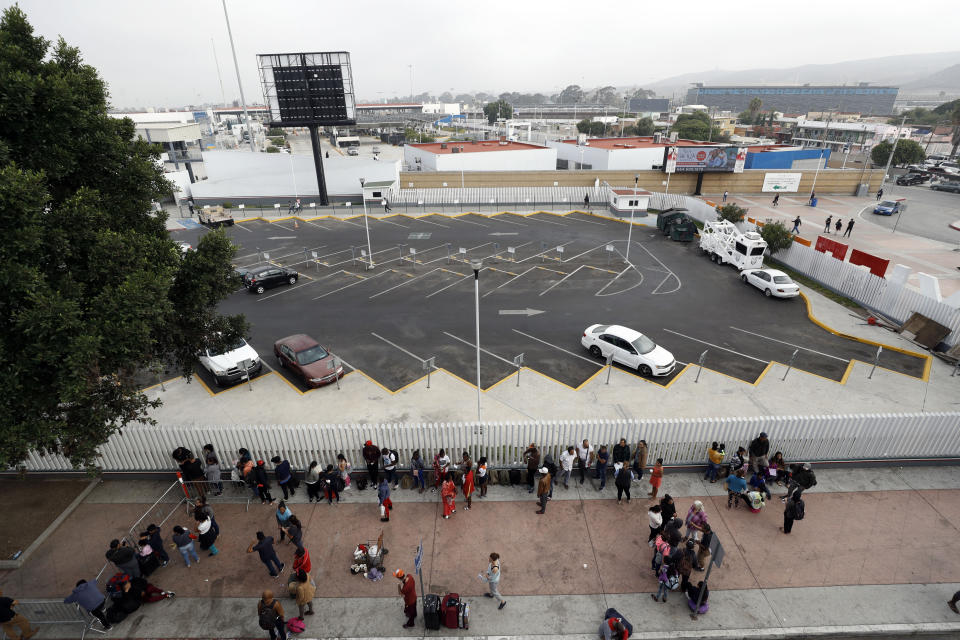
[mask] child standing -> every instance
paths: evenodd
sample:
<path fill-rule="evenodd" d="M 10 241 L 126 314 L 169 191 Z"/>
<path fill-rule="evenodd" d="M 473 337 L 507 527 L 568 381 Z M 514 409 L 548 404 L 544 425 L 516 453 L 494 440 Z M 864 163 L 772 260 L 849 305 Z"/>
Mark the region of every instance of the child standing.
<path fill-rule="evenodd" d="M 663 458 L 658 458 L 653 468 L 649 481 L 652 487 L 651 492 L 647 495 L 652 499 L 656 499 L 660 487 L 662 483 L 663 471 Z"/>

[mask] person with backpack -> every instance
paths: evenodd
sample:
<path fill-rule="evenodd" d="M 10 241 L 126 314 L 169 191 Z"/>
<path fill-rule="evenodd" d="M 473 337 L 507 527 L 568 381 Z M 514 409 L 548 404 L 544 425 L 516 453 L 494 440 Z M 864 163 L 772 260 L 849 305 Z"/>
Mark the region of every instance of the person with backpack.
<path fill-rule="evenodd" d="M 661 562 L 657 573 L 658 585 L 658 590 L 656 594 L 650 594 L 655 602 L 662 598 L 662 602 L 667 603 L 667 594 L 671 589 L 673 584 L 677 583 L 679 579 L 669 563 L 665 561 Z"/>
<path fill-rule="evenodd" d="M 269 632 L 271 640 L 286 640 L 286 632 L 284 618 L 284 611 L 281 604 L 274 597 L 272 591 L 268 589 L 263 592 L 257 606 L 258 621 L 260 628 Z"/>
<path fill-rule="evenodd" d="M 278 456 L 274 456 L 271 461 L 275 466 L 274 470 L 276 482 L 280 485 L 285 501 L 295 494 L 295 482 L 291 470 L 291 466 L 289 461 Z"/>
<path fill-rule="evenodd" d="M 275 501 L 269 491 L 270 487 L 264 460 L 258 460 L 256 466 L 253 471 L 258 497 L 261 499 L 261 503 L 273 505 Z"/>
<path fill-rule="evenodd" d="M 384 447 L 381 452 L 381 457 L 383 468 L 387 482 L 393 485 L 394 490 L 398 489 L 399 484 L 396 472 L 399 457 L 397 452 Z"/>
<path fill-rule="evenodd" d="M 810 463 L 797 463 L 790 465 L 791 472 L 790 478 L 785 496 L 781 497 L 781 501 L 785 502 L 787 497 L 794 492 L 797 487 L 801 488 L 805 491 L 810 489 L 818 483 Z"/>
<path fill-rule="evenodd" d="M 201 550 L 209 550 L 209 557 L 218 555 L 219 551 L 215 544 L 219 532 L 218 529 L 213 527 L 212 518 L 208 516 L 201 511 L 195 511 L 196 529 Z"/>
<path fill-rule="evenodd" d="M 803 489 L 797 488 L 786 501 L 784 512 L 784 521 L 783 526 L 778 529 L 785 534 L 790 534 L 795 520 L 802 520 L 805 515 L 805 504 L 801 497 Z"/>

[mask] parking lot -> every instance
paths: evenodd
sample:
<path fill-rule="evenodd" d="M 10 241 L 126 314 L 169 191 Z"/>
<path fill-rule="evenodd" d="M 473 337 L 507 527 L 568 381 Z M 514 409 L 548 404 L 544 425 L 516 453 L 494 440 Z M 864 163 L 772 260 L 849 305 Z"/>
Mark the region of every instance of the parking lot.
<path fill-rule="evenodd" d="M 365 263 L 366 235 L 363 218 L 241 222 L 227 231 L 239 248 L 235 264 L 247 268 L 268 262 L 297 269 L 302 274 L 296 285 L 276 287 L 257 297 L 241 289 L 221 304 L 223 313 L 244 313 L 252 324 L 250 341 L 270 368 L 278 368 L 272 353 L 274 339 L 306 332 L 339 356 L 348 370 L 358 370 L 393 392 L 425 376 L 425 360 L 471 383 L 476 381 L 474 280 L 470 260 L 480 260 L 481 384 L 485 389 L 516 373 L 515 358 L 522 353 L 525 367 L 575 388 L 602 370 L 605 362 L 592 358 L 579 342 L 584 329 L 592 323 L 621 324 L 642 332 L 673 353 L 679 364 L 672 375 L 648 380 L 664 386 L 707 351 L 703 366 L 753 384 L 772 361 L 787 363 L 795 351 L 794 367 L 837 381 L 843 380 L 851 360 L 873 362 L 875 346 L 832 334 L 809 320 L 803 299 L 768 300 L 759 291 L 740 282 L 733 268 L 716 266 L 700 255 L 695 243 L 673 243 L 650 227 L 635 225 L 627 263 L 627 223 L 580 213 L 519 215 L 506 213 L 493 216 L 478 215 L 368 218 L 373 268 Z M 884 349 L 879 366 L 916 377 L 923 376 L 926 359 Z M 196 244 L 204 229 L 175 231 L 175 238 Z M 306 390 L 293 376 L 280 372 L 294 387 Z"/>

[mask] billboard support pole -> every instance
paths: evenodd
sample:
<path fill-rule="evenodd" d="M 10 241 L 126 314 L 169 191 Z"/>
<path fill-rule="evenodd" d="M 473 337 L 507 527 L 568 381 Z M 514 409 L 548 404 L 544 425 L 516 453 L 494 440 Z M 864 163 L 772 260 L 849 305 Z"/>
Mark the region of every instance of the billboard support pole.
<path fill-rule="evenodd" d="M 256 152 L 253 132 L 251 128 L 251 120 L 247 108 L 241 80 L 239 68 L 228 14 L 226 4 L 226 0 L 222 0 L 222 4 L 224 12 L 227 29 L 237 78 L 242 108 L 244 115 L 251 151 Z"/>
<path fill-rule="evenodd" d="M 329 201 L 325 182 L 325 178 L 321 155 L 319 136 L 317 124 L 309 125 L 310 136 L 317 179 L 319 194 L 320 206 L 329 206 Z"/>
<path fill-rule="evenodd" d="M 702 187 L 704 172 L 701 170 L 698 174 L 695 191 L 694 195 L 697 196 L 703 195 L 701 194 Z"/>

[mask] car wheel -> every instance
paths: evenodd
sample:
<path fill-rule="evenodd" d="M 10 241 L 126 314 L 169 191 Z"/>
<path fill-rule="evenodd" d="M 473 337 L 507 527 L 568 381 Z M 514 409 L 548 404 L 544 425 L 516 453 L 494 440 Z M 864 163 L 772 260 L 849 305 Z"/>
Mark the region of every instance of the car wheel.
<path fill-rule="evenodd" d="M 265 292 L 265 288 L 262 284 L 255 286 L 254 292 L 259 295 L 259 294 L 263 294 Z"/>
<path fill-rule="evenodd" d="M 771 289 L 768 288 L 764 290 L 764 295 L 769 298 L 770 297 L 772 296 L 772 292 Z"/>
<path fill-rule="evenodd" d="M 638 372 L 643 376 L 648 377 L 652 375 L 652 369 L 647 365 L 640 365 L 638 368 Z"/>
<path fill-rule="evenodd" d="M 589 349 L 590 354 L 594 357 L 597 358 L 602 358 L 602 354 L 601 350 L 598 346 L 594 345 L 592 345 Z"/>
<path fill-rule="evenodd" d="M 746 275 L 741 275 L 741 280 L 746 284 L 748 284 L 748 279 Z"/>
<path fill-rule="evenodd" d="M 289 284 L 292 285 L 296 283 L 297 281 L 297 277 L 295 276 L 291 276 L 289 279 Z"/>

